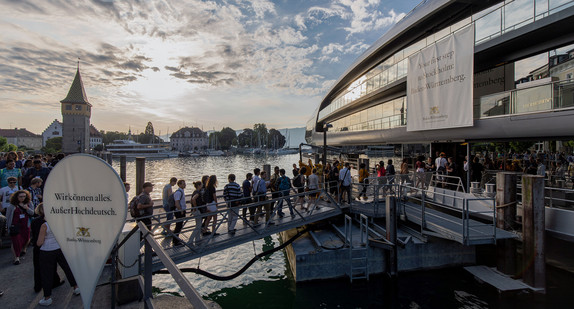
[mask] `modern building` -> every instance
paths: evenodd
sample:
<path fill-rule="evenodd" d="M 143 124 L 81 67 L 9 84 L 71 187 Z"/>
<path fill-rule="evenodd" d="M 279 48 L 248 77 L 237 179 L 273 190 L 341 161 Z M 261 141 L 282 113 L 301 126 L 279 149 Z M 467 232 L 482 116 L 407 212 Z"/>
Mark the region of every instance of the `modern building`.
<path fill-rule="evenodd" d="M 62 152 L 67 153 L 88 152 L 90 145 L 90 129 L 91 105 L 88 101 L 84 88 L 80 73 L 78 64 L 77 72 L 66 98 L 61 101 L 61 109 L 63 121 L 63 133 Z"/>
<path fill-rule="evenodd" d="M 16 128 L 14 129 L 0 129 L 0 136 L 7 138 L 7 143 L 15 145 L 19 147 L 24 146 L 31 149 L 38 150 L 42 147 L 42 136 L 33 133 L 29 131 L 24 128 Z"/>
<path fill-rule="evenodd" d="M 307 124 L 306 139 L 310 143 L 322 146 L 324 127 L 329 145 L 350 146 L 355 145 L 414 144 L 423 145 L 427 155 L 444 147 L 451 147 L 453 151 L 470 143 L 485 141 L 506 141 L 524 139 L 570 139 L 574 134 L 574 104 L 573 97 L 574 83 L 567 67 L 572 67 L 572 60 L 543 65 L 535 63 L 534 59 L 549 59 L 560 50 L 574 48 L 574 0 L 544 1 L 527 0 L 501 1 L 435 0 L 422 2 L 388 31 L 349 67 L 328 92 Z M 546 78 L 535 80 L 525 77 L 530 71 Z M 525 82 L 517 89 L 515 81 L 522 77 Z M 559 67 L 564 76 L 552 77 Z"/>
<path fill-rule="evenodd" d="M 90 125 L 90 149 L 92 149 L 99 145 L 103 145 L 103 136 L 101 132 L 96 129 L 93 125 Z"/>
<path fill-rule="evenodd" d="M 184 127 L 173 133 L 170 137 L 170 145 L 172 149 L 182 152 L 187 151 L 192 151 L 201 150 L 207 147 L 209 143 L 207 133 L 196 127 Z"/>
<path fill-rule="evenodd" d="M 62 137 L 63 128 L 63 124 L 59 121 L 56 118 L 42 133 L 42 146 L 45 146 L 48 139 L 58 137 Z"/>

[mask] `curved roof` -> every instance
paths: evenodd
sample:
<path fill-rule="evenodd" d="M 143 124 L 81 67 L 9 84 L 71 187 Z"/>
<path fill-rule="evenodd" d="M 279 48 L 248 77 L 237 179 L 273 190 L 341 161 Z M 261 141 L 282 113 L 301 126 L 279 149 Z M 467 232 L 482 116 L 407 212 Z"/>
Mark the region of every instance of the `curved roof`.
<path fill-rule="evenodd" d="M 424 0 L 412 10 L 408 14 L 385 33 L 352 64 L 341 76 L 323 99 L 319 107 L 320 110 L 330 103 L 341 90 L 347 87 L 360 76 L 401 49 L 406 47 L 417 40 L 427 35 L 437 31 L 468 15 L 500 2 L 502 0 L 492 0 L 488 1 L 480 0 Z M 463 12 L 467 12 L 466 16 L 461 16 Z"/>

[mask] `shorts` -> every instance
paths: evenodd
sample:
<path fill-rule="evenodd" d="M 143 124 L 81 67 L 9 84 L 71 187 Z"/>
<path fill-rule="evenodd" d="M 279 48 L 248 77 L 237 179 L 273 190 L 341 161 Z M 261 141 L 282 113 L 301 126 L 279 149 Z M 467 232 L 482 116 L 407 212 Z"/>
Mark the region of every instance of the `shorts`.
<path fill-rule="evenodd" d="M 168 205 L 163 205 L 163 208 L 166 214 L 166 219 L 168 220 L 172 220 L 174 217 L 173 211 L 172 213 L 171 210 L 170 210 Z"/>
<path fill-rule="evenodd" d="M 217 212 L 217 206 L 215 202 L 212 202 L 207 204 L 207 210 L 210 212 Z"/>
<path fill-rule="evenodd" d="M 299 193 L 303 193 L 304 192 L 304 188 L 297 188 L 297 192 Z"/>

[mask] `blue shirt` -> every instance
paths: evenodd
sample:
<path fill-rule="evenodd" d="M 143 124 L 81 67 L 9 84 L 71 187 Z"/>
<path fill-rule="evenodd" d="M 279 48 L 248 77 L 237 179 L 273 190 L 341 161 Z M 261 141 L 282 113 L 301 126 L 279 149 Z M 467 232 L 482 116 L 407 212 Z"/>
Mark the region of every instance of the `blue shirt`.
<path fill-rule="evenodd" d="M 251 185 L 250 181 L 246 179 L 243 183 L 242 186 L 243 196 L 245 197 L 249 197 L 251 192 Z"/>

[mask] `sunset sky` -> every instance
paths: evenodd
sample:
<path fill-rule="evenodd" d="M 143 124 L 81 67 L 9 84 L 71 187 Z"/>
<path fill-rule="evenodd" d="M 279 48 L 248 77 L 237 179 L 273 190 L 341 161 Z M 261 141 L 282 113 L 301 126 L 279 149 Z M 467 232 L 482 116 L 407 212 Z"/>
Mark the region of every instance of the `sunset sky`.
<path fill-rule="evenodd" d="M 406 13 L 416 6 L 421 0 L 346 0 L 332 1 L 266 0 L 182 1 L 152 0 L 128 1 L 98 0 L 50 1 L 0 0 L 0 103 L 0 128 L 23 127 L 39 135 L 54 119 L 61 119 L 60 101 L 66 96 L 74 76 L 78 59 L 87 96 L 93 107 L 91 122 L 97 129 L 142 132 L 148 120 L 154 124 L 156 133 L 172 132 L 183 126 L 200 126 L 206 130 L 225 126 L 240 129 L 261 121 L 274 128 L 302 127 L 327 91 L 353 61 Z"/>

